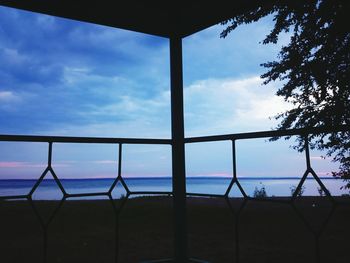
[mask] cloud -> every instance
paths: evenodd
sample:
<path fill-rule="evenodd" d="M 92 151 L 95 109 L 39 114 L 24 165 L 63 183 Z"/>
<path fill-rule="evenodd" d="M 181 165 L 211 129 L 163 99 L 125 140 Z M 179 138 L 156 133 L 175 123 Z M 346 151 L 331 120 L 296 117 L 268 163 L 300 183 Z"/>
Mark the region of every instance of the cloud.
<path fill-rule="evenodd" d="M 3 62 L 7 63 L 8 66 L 15 65 L 19 65 L 28 61 L 27 57 L 23 54 L 22 54 L 16 49 L 9 47 L 4 47 L 6 48 L 2 48 L 0 52 L 1 52 L 1 58 L 3 61 Z"/>
<path fill-rule="evenodd" d="M 287 103 L 275 95 L 275 85 L 261 86 L 262 80 L 257 76 L 233 79 L 210 79 L 197 81 L 185 89 L 185 118 L 188 135 L 193 136 L 213 134 L 241 132 L 252 130 L 260 130 L 269 129 L 277 123 L 273 120 L 268 119 L 279 113 L 285 111 L 289 107 Z"/>
<path fill-rule="evenodd" d="M 153 123 L 146 119 L 140 117 L 137 121 L 135 120 L 127 120 L 116 122 L 111 121 L 107 121 L 99 123 L 91 123 L 80 125 L 69 123 L 65 125 L 58 128 L 53 126 L 44 129 L 40 132 L 47 135 L 78 136 L 101 137 L 128 138 L 170 138 L 170 128 L 168 129 L 162 125 L 156 124 L 158 123 Z"/>
<path fill-rule="evenodd" d="M 10 91 L 0 91 L 0 102 L 12 102 L 17 101 L 19 100 L 19 96 L 15 95 L 14 92 Z"/>
<path fill-rule="evenodd" d="M 185 124 L 186 136 L 195 136 L 263 130 L 269 130 L 278 123 L 274 120 L 269 118 L 291 107 L 283 99 L 275 96 L 276 84 L 261 86 L 262 80 L 257 76 L 243 78 L 208 79 L 197 81 L 186 87 L 184 91 L 185 103 Z M 156 94 L 152 97 L 148 98 L 126 95 L 111 92 L 109 97 L 113 97 L 115 102 L 107 103 L 103 105 L 88 103 L 80 114 L 87 121 L 83 124 L 68 123 L 60 128 L 47 128 L 44 134 L 79 136 L 79 135 L 90 136 L 125 137 L 170 138 L 170 92 L 167 90 Z"/>
<path fill-rule="evenodd" d="M 216 25 L 184 39 L 183 49 L 184 55 L 184 78 L 187 85 L 196 80 L 205 79 L 209 77 L 222 78 L 241 78 L 239 77 L 255 74 L 262 74 L 265 70 L 260 64 L 275 59 L 282 44 L 272 45 L 263 45 L 259 43 L 268 34 L 271 27 L 269 17 L 256 23 L 252 23 L 248 25 L 242 25 L 235 30 L 225 39 L 219 38 L 220 34 L 225 27 L 221 25 Z"/>
<path fill-rule="evenodd" d="M 99 161 L 94 161 L 95 164 L 99 164 L 106 165 L 106 164 L 117 165 L 118 162 L 115 160 L 97 160 Z"/>
<path fill-rule="evenodd" d="M 14 65 L 9 67 L 0 60 L 0 84 L 13 87 L 10 91 L 14 94 L 24 90 L 33 95 L 32 99 L 24 104 L 15 114 L 0 118 L 9 132 L 45 133 L 55 131 L 63 135 L 69 131 L 80 135 L 85 134 L 125 136 L 152 137 L 159 135 L 168 137 L 170 133 L 169 48 L 167 40 L 138 33 L 67 20 L 0 7 L 0 21 L 7 27 L 0 33 L 2 56 Z M 250 93 L 244 96 L 244 90 L 229 87 L 234 81 L 236 86 L 248 81 L 242 74 L 256 72 L 260 59 L 271 53 L 271 48 L 264 49 L 256 48 L 258 42 L 268 32 L 266 23 L 259 23 L 252 26 L 247 26 L 234 32 L 228 39 L 219 39 L 222 26 L 216 26 L 184 39 L 184 73 L 186 89 L 186 99 L 192 99 L 196 104 L 186 108 L 187 123 L 186 130 L 194 134 L 206 134 L 218 131 L 233 132 L 240 123 L 236 120 L 247 123 L 244 119 L 247 115 L 254 115 L 254 119 L 263 120 L 264 116 L 273 111 L 272 107 L 279 105 L 278 101 L 263 97 L 252 102 L 246 107 L 232 95 L 239 92 L 238 96 L 246 101 Z M 200 86 L 205 91 L 196 90 L 196 86 Z M 206 131 L 211 124 L 215 126 Z"/>
<path fill-rule="evenodd" d="M 232 178 L 232 173 L 226 172 L 215 172 L 213 173 L 190 173 L 192 174 L 185 176 L 188 178 L 201 176 L 199 177 L 206 177 L 211 178 L 215 177 L 224 178 Z"/>
<path fill-rule="evenodd" d="M 12 91 L 7 90 L 3 91 L 0 90 L 0 113 L 1 111 L 3 115 L 6 115 L 8 113 L 14 112 L 16 111 L 18 107 L 23 101 L 24 94 L 20 95 Z M 1 121 L 1 116 L 0 119 Z"/>
<path fill-rule="evenodd" d="M 13 161 L 15 162 L 0 162 L 0 168 L 45 168 L 48 166 L 45 164 L 41 164 L 26 162 L 17 162 Z"/>
<path fill-rule="evenodd" d="M 55 17 L 47 15 L 37 15 L 39 16 L 35 16 L 36 22 L 37 25 L 44 30 L 55 30 L 57 25 L 57 19 Z"/>
<path fill-rule="evenodd" d="M 12 105 L 14 110 L 0 115 L 1 133 L 110 137 L 171 138 L 170 113 L 169 46 L 168 40 L 137 33 L 14 10 L 0 7 L 0 87 L 7 90 L 0 90 L 0 110 L 6 105 Z M 274 95 L 277 83 L 262 87 L 259 76 L 263 70 L 258 64 L 275 58 L 278 46 L 263 46 L 258 44 L 269 31 L 270 23 L 263 22 L 241 27 L 234 32 L 226 39 L 219 39 L 222 26 L 215 26 L 184 39 L 183 43 L 184 59 L 185 111 L 185 124 L 186 136 L 194 136 L 253 131 L 271 128 L 276 122 L 267 118 L 287 108 L 284 102 Z M 154 153 L 146 153 L 134 162 L 143 163 L 148 167 L 130 168 L 129 174 L 154 173 L 169 174 L 165 168 L 159 166 L 166 161 L 157 159 L 152 163 L 148 158 Z M 1 165 L 15 167 L 27 167 L 38 164 L 34 162 L 8 162 Z M 96 167 L 112 167 L 106 164 L 116 164 L 109 156 L 101 157 Z M 140 148 L 132 151 L 132 162 Z M 79 162 L 85 158 L 73 156 Z M 199 152 L 207 150 L 203 148 Z"/>
<path fill-rule="evenodd" d="M 47 166 L 47 164 L 38 163 L 28 162 L 10 161 L 0 161 L 0 168 L 46 168 Z M 58 164 L 55 164 L 54 167 L 68 167 L 71 165 L 68 163 L 62 163 Z"/>
<path fill-rule="evenodd" d="M 0 85 L 0 89 L 6 87 L 5 93 L 1 93 L 0 103 L 0 110 L 6 110 L 6 115 L 0 114 L 1 133 L 18 133 L 43 134 L 48 128 L 60 130 L 76 125 L 81 126 L 93 125 L 97 123 L 124 123 L 126 119 L 136 118 L 146 122 L 154 123 L 156 117 L 151 113 L 153 103 L 159 103 L 157 96 L 165 90 L 169 89 L 169 56 L 168 43 L 166 39 L 143 34 L 64 19 L 7 8 L 0 6 Z M 20 107 L 13 104 L 14 100 L 24 96 Z M 142 109 L 143 101 L 145 101 L 144 111 L 150 111 L 138 115 L 137 110 Z"/>
<path fill-rule="evenodd" d="M 129 95 L 123 95 L 119 96 L 116 100 L 117 102 L 105 105 L 90 105 L 90 110 L 89 114 L 95 117 L 98 116 L 122 116 L 126 119 L 127 118 L 135 120 L 140 119 L 147 119 L 151 121 L 155 119 L 169 119 L 170 115 L 170 92 L 162 92 L 156 95 L 152 98 L 145 98 L 133 97 Z"/>

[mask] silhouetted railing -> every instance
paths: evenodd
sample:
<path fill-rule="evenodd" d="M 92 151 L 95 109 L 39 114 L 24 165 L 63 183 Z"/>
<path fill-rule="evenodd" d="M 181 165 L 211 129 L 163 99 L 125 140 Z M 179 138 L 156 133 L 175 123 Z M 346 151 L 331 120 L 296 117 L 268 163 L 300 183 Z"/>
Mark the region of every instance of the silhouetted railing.
<path fill-rule="evenodd" d="M 120 213 L 125 203 L 130 196 L 147 195 L 164 195 L 171 196 L 173 192 L 153 191 L 131 191 L 122 176 L 122 168 L 123 144 L 130 144 L 167 145 L 171 144 L 171 140 L 163 139 L 153 139 L 109 138 L 76 137 L 33 136 L 11 135 L 0 135 L 0 141 L 15 142 L 48 142 L 48 152 L 47 167 L 31 189 L 28 194 L 20 195 L 0 196 L 0 200 L 4 200 L 27 199 L 39 221 L 43 231 L 44 237 L 44 250 L 44 262 L 47 262 L 48 227 L 65 201 L 70 198 L 89 197 L 107 197 L 111 202 L 116 218 L 119 218 Z M 117 175 L 108 191 L 104 192 L 100 192 L 72 194 L 66 191 L 58 176 L 56 174 L 52 165 L 52 154 L 54 145 L 59 143 L 72 143 L 105 144 L 113 144 L 118 145 L 118 160 L 116 160 L 116 165 L 118 165 Z M 39 212 L 33 200 L 33 195 L 48 173 L 50 173 L 58 186 L 63 195 L 63 196 L 58 205 L 47 220 L 44 219 Z M 112 193 L 119 182 L 126 192 L 125 198 L 119 198 L 121 203 L 117 206 L 114 201 Z M 117 229 L 115 237 L 117 246 L 119 242 L 119 224 L 115 227 Z M 118 253 L 119 251 L 118 246 L 115 251 L 116 263 L 118 260 Z"/>
<path fill-rule="evenodd" d="M 232 142 L 232 158 L 233 170 L 232 179 L 226 191 L 223 195 L 214 194 L 186 193 L 190 196 L 198 196 L 224 198 L 231 211 L 236 218 L 235 223 L 235 228 L 236 262 L 240 262 L 239 221 L 242 211 L 246 205 L 247 201 L 252 200 L 256 201 L 280 203 L 291 206 L 296 215 L 301 219 L 314 238 L 315 244 L 315 262 L 321 262 L 320 250 L 319 241 L 320 243 L 320 238 L 338 205 L 348 205 L 348 203 L 334 198 L 324 184 L 312 167 L 310 159 L 309 140 L 310 135 L 324 134 L 338 132 L 349 132 L 350 128 L 346 126 L 340 126 L 342 127 L 332 128 L 326 127 L 316 128 L 267 131 L 244 133 L 211 136 L 197 137 L 189 138 L 185 139 L 185 143 L 194 143 L 220 141 L 226 141 L 228 140 Z M 292 198 L 273 198 L 251 197 L 246 193 L 237 176 L 236 151 L 236 141 L 248 139 L 269 138 L 274 138 L 283 137 L 286 136 L 301 136 L 304 140 L 306 167 L 306 169 L 291 197 Z M 298 209 L 295 203 L 298 196 L 301 196 L 302 188 L 306 178 L 311 174 L 319 186 L 321 190 L 331 203 L 331 210 L 321 227 L 316 230 L 312 227 L 312 225 Z M 231 204 L 229 194 L 235 184 L 238 188 L 243 197 L 243 202 L 239 208 L 235 210 Z"/>
<path fill-rule="evenodd" d="M 319 240 L 334 211 L 337 206 L 347 204 L 335 199 L 328 190 L 312 167 L 310 162 L 309 141 L 309 136 L 322 133 L 343 132 L 349 132 L 349 127 L 342 126 L 335 128 L 321 128 L 269 131 L 245 133 L 212 136 L 196 137 L 185 139 L 185 143 L 194 143 L 220 141 L 231 141 L 232 147 L 232 164 L 233 170 L 232 179 L 225 193 L 221 194 L 187 193 L 188 196 L 223 198 L 226 202 L 230 210 L 237 220 L 235 220 L 235 230 L 236 262 L 240 262 L 240 257 L 239 218 L 247 202 L 251 200 L 266 202 L 275 202 L 290 206 L 298 217 L 302 220 L 307 228 L 314 237 L 315 245 L 315 262 L 320 262 Z M 122 168 L 123 144 L 155 144 L 172 145 L 171 139 L 142 139 L 118 138 L 66 137 L 42 136 L 0 135 L 0 141 L 15 142 L 44 142 L 48 143 L 48 153 L 47 166 L 28 194 L 20 195 L 0 196 L 0 200 L 23 199 L 27 199 L 36 215 L 43 230 L 44 238 L 44 262 L 47 262 L 47 242 L 48 238 L 47 234 L 48 227 L 65 201 L 70 198 L 85 197 L 107 197 L 111 202 L 116 218 L 118 218 L 123 207 L 130 196 L 141 195 L 163 195 L 172 196 L 174 192 L 158 191 L 131 191 L 128 187 L 122 175 Z M 241 184 L 237 176 L 236 151 L 236 141 L 248 139 L 266 138 L 288 136 L 296 136 L 294 135 L 303 137 L 305 145 L 305 151 L 306 169 L 291 198 L 266 198 L 252 197 L 247 194 Z M 61 143 L 76 143 L 99 144 L 114 144 L 118 146 L 118 160 L 115 161 L 118 166 L 117 174 L 112 184 L 106 192 L 98 192 L 73 194 L 66 191 L 59 178 L 56 174 L 52 165 L 52 153 L 54 145 Z M 313 177 L 327 198 L 331 203 L 332 207 L 331 211 L 321 227 L 316 231 L 310 224 L 310 223 L 298 209 L 295 202 L 301 190 L 306 179 L 310 175 Z M 40 215 L 33 199 L 33 195 L 48 173 L 50 173 L 58 186 L 63 195 L 61 200 L 50 217 L 46 220 Z M 243 202 L 239 209 L 234 209 L 230 201 L 229 193 L 234 185 L 236 184 L 243 198 Z M 126 193 L 125 198 L 122 198 L 119 206 L 117 208 L 112 193 L 119 182 L 122 185 Z M 115 235 L 116 243 L 115 258 L 118 263 L 119 224 L 117 225 Z M 171 262 L 171 260 L 165 260 L 160 262 Z"/>

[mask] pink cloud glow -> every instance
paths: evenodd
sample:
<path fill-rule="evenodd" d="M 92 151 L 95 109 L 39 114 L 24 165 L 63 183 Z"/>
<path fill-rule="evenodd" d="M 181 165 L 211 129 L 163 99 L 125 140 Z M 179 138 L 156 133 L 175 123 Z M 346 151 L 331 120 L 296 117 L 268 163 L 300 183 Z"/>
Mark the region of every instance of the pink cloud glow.
<path fill-rule="evenodd" d="M 7 162 L 0 162 L 0 168 L 46 168 L 47 166 L 47 164 L 36 163 L 26 162 L 11 161 Z M 67 167 L 70 165 L 68 164 L 58 164 L 53 166 L 57 167 Z"/>
<path fill-rule="evenodd" d="M 94 161 L 95 164 L 112 164 L 116 165 L 117 163 L 117 161 L 115 160 L 97 160 L 99 161 Z"/>
<path fill-rule="evenodd" d="M 218 172 L 216 173 L 208 173 L 192 174 L 188 174 L 187 177 L 199 177 L 197 176 L 204 177 L 232 177 L 232 173 Z"/>

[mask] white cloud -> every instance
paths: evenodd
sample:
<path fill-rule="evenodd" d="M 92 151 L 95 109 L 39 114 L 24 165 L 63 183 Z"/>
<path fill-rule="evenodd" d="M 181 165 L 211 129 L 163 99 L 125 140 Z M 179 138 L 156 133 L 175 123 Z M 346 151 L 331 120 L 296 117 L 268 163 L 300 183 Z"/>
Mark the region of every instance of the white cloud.
<path fill-rule="evenodd" d="M 127 80 L 117 75 L 113 76 L 108 76 L 108 77 L 92 73 L 92 70 L 88 67 L 65 67 L 63 73 L 64 73 L 63 78 L 66 84 L 71 87 L 77 88 L 83 85 L 84 89 L 92 88 L 97 90 L 103 87 L 109 87 L 107 88 L 114 87 L 120 85 L 122 81 L 127 82 Z"/>
<path fill-rule="evenodd" d="M 276 90 L 273 83 L 267 86 L 261 86 L 262 81 L 259 77 L 254 76 L 240 79 L 209 79 L 196 82 L 185 89 L 185 116 L 187 131 L 187 136 L 193 136 L 213 134 L 241 132 L 255 130 L 255 131 L 269 129 L 276 124 L 276 121 L 268 119 L 285 110 L 290 106 L 280 98 L 274 95 Z"/>
<path fill-rule="evenodd" d="M 115 160 L 97 160 L 99 161 L 94 161 L 95 164 L 110 165 L 116 165 L 117 163 L 117 161 Z"/>
<path fill-rule="evenodd" d="M 13 93 L 9 91 L 0 91 L 0 100 L 8 100 L 8 99 L 13 97 Z"/>
<path fill-rule="evenodd" d="M 166 129 L 161 125 L 157 125 L 148 121 L 148 119 L 140 118 L 136 120 L 132 119 L 123 121 L 115 122 L 111 121 L 107 122 L 94 123 L 83 125 L 79 125 L 69 124 L 64 127 L 57 129 L 52 129 L 44 130 L 40 131 L 40 134 L 50 135 L 75 136 L 107 137 L 124 138 L 170 138 L 170 129 Z"/>
<path fill-rule="evenodd" d="M 169 119 L 170 117 L 169 113 L 170 109 L 170 92 L 160 92 L 156 97 L 148 98 L 132 97 L 128 95 L 123 95 L 119 96 L 116 103 L 109 104 L 102 106 L 94 105 L 90 105 L 91 110 L 88 114 L 103 116 L 122 116 L 132 118 L 146 118 L 153 119 L 154 117 L 164 119 Z"/>
<path fill-rule="evenodd" d="M 13 161 L 8 162 L 0 161 L 0 168 L 46 168 L 47 166 L 47 164 L 41 163 L 23 162 Z M 66 164 L 56 164 L 55 167 L 67 167 L 70 165 Z"/>
<path fill-rule="evenodd" d="M 240 111 L 238 115 L 240 115 L 241 120 L 249 116 L 254 120 L 262 121 L 266 121 L 268 117 L 272 117 L 276 115 L 278 113 L 284 112 L 288 107 L 287 103 L 279 97 L 275 96 L 270 96 L 259 98 L 255 97 L 255 98 L 252 96 L 249 108 L 245 109 L 245 111 Z"/>
<path fill-rule="evenodd" d="M 268 130 L 276 125 L 276 121 L 268 118 L 288 109 L 289 105 L 280 98 L 275 95 L 276 88 L 274 84 L 266 86 L 261 85 L 262 80 L 256 76 L 238 79 L 210 79 L 197 81 L 185 88 L 185 122 L 186 136 L 195 136 L 242 132 L 264 130 Z M 72 123 L 63 129 L 46 131 L 50 134 L 61 135 L 81 135 L 83 130 L 85 136 L 129 137 L 170 138 L 170 96 L 169 91 L 163 91 L 151 98 L 134 97 L 127 95 L 116 95 L 116 103 L 107 104 L 102 106 L 94 105 L 89 105 L 88 110 L 82 114 L 90 116 L 92 120 L 108 117 L 109 121 L 94 122 L 90 124 L 76 126 Z"/>

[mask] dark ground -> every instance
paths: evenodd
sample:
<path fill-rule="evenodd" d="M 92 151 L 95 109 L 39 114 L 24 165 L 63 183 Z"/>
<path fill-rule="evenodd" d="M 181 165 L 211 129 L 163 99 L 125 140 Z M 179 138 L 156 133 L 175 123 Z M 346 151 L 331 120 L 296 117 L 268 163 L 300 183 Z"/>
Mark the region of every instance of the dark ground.
<path fill-rule="evenodd" d="M 315 239 L 305 223 L 289 205 L 254 201 L 248 201 L 239 217 L 239 240 L 240 262 L 257 262 L 261 263 L 286 262 L 315 263 Z M 115 262 L 115 224 L 116 218 L 109 200 L 89 201 L 66 201 L 48 228 L 47 257 L 49 262 Z M 128 200 L 120 216 L 119 223 L 119 263 L 131 263 L 146 260 L 173 257 L 172 199 L 165 197 L 143 197 Z M 224 199 L 210 198 L 188 198 L 188 209 L 189 252 L 191 257 L 198 258 L 217 263 L 236 262 L 235 223 L 236 218 L 230 211 Z M 43 262 L 43 231 L 35 214 L 27 201 L 1 201 L 0 206 L 0 262 L 8 263 L 27 262 Z M 349 245 L 350 229 L 350 205 L 336 207 L 333 214 L 320 238 L 320 250 L 321 262 L 350 263 Z M 305 215 L 306 222 L 312 222 L 311 227 L 317 231 L 332 210 L 325 198 L 311 198 L 305 197 L 296 202 L 297 209 Z M 39 212 L 47 218 L 56 202 L 52 201 L 36 201 Z M 242 200 L 235 199 L 232 204 L 235 208 Z"/>

